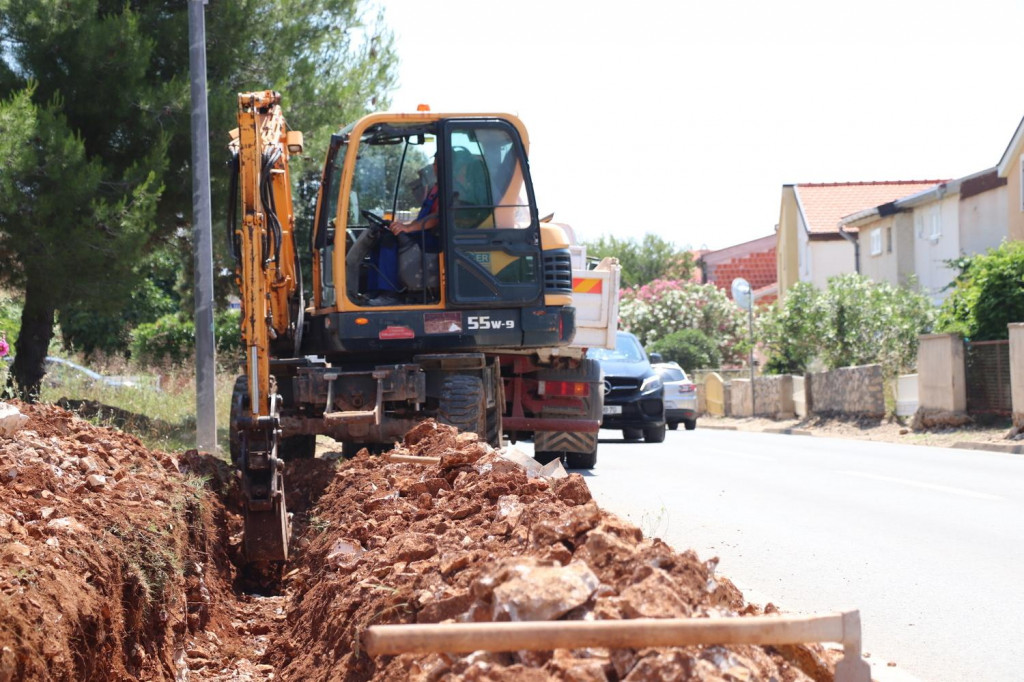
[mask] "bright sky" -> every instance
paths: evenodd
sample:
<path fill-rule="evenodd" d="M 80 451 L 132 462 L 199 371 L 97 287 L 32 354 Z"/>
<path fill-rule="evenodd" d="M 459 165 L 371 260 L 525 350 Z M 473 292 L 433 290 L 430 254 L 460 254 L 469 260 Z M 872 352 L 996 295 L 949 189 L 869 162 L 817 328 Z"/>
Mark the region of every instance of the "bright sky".
<path fill-rule="evenodd" d="M 1023 4 L 1017 0 L 793 0 L 751 1 L 631 0 L 617 2 L 545 0 L 383 0 L 386 20 L 396 34 L 400 80 L 391 108 L 399 112 L 427 102 L 433 111 L 506 111 L 521 116 L 531 135 L 531 167 L 540 210 L 572 225 L 579 239 L 595 239 L 604 234 L 637 238 L 650 231 L 682 247 L 718 249 L 774 233 L 783 183 L 958 178 L 996 165 L 1024 114 Z"/>

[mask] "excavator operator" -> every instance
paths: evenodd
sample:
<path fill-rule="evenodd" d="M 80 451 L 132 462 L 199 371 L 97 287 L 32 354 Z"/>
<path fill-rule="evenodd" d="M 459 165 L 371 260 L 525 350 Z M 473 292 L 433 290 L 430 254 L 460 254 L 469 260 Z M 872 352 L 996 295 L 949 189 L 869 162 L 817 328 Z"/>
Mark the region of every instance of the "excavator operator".
<path fill-rule="evenodd" d="M 377 293 L 365 303 L 371 306 L 395 305 L 401 303 L 395 294 L 403 290 L 400 283 L 404 280 L 400 270 L 402 242 L 416 244 L 428 258 L 436 259 L 441 249 L 439 204 L 439 193 L 437 180 L 438 166 L 436 156 L 432 163 L 433 175 L 432 182 L 424 197 L 417 218 L 408 222 L 394 221 L 386 227 L 394 237 L 408 236 L 397 240 L 389 235 L 379 241 L 371 253 L 371 266 L 368 273 L 367 289 Z M 413 263 L 412 267 L 422 266 L 418 263 Z"/>

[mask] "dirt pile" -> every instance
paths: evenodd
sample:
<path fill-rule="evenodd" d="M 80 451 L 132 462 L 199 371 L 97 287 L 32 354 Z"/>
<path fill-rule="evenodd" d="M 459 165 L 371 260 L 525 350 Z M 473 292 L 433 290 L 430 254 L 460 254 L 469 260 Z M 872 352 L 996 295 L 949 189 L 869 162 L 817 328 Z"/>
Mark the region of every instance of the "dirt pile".
<path fill-rule="evenodd" d="M 0 679 L 173 679 L 185 666 L 182 644 L 185 633 L 216 627 L 211 621 L 212 590 L 224 590 L 220 569 L 209 570 L 220 556 L 226 565 L 220 541 L 206 532 L 214 527 L 218 504 L 200 479 L 179 474 L 179 460 L 166 453 L 149 451 L 134 437 L 94 426 L 55 406 L 16 404 L 22 415 L 5 423 L 24 422 L 17 431 L 0 436 L 0 672 Z"/>
<path fill-rule="evenodd" d="M 368 657 L 359 647 L 363 630 L 372 624 L 459 621 L 586 619 L 760 614 L 724 577 L 690 551 L 680 553 L 596 507 L 582 478 L 510 453 L 500 453 L 448 427 L 425 421 L 392 454 L 438 457 L 434 464 L 393 462 L 363 453 L 347 462 L 328 452 L 313 460 L 290 463 L 286 475 L 290 508 L 295 514 L 295 555 L 282 574 L 237 571 L 241 518 L 237 512 L 237 485 L 228 466 L 214 457 L 193 452 L 178 456 L 146 450 L 134 437 L 94 426 L 57 407 L 16 405 L 29 419 L 20 429 L 0 439 L 0 680 L 441 680 L 660 680 L 828 680 L 833 670 L 822 647 L 699 647 L 641 650 L 586 650 L 532 653 Z"/>

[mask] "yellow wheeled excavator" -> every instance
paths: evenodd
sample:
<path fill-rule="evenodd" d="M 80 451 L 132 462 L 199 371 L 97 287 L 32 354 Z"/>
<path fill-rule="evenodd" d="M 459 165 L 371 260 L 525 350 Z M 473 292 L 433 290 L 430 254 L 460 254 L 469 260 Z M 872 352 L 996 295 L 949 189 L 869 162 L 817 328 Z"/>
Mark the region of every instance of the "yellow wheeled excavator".
<path fill-rule="evenodd" d="M 283 460 L 314 457 L 317 434 L 341 441 L 344 455 L 383 449 L 428 417 L 474 433 L 497 447 L 503 439 L 533 438 L 537 458 L 545 462 L 561 456 L 570 467 L 594 468 L 604 392 L 600 367 L 574 339 L 579 331 L 573 279 L 592 297 L 596 291 L 596 345 L 614 337 L 617 309 L 618 264 L 611 258 L 585 273 L 564 228 L 539 217 L 529 170 L 527 130 L 517 117 L 505 114 L 375 113 L 342 128 L 331 137 L 321 175 L 310 240 L 304 248 L 311 280 L 309 301 L 305 301 L 288 160 L 303 151 L 302 133 L 288 129 L 277 92 L 263 91 L 238 95 L 238 124 L 231 141 L 235 201 L 227 222 L 241 300 L 241 333 L 245 348 L 245 373 L 235 382 L 230 425 L 232 458 L 241 475 L 245 509 L 244 550 L 251 561 L 288 559 L 289 526 L 283 481 Z"/>

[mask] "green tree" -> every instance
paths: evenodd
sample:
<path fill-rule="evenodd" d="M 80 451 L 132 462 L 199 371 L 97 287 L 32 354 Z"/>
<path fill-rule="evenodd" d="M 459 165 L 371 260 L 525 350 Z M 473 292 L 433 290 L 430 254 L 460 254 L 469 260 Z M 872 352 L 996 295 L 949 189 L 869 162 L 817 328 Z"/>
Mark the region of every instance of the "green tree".
<path fill-rule="evenodd" d="M 136 274 L 133 260 L 146 246 L 161 187 L 158 180 L 164 164 L 162 138 L 155 139 L 153 148 L 136 163 L 116 170 L 88 157 L 83 139 L 70 129 L 57 100 L 45 107 L 33 104 L 33 85 L 0 103 L 0 157 L 5 165 L 0 178 L 0 274 L 4 285 L 24 290 L 24 305 L 11 376 L 22 398 L 35 400 L 44 371 L 44 359 L 52 337 L 56 310 L 84 305 L 113 310 L 124 303 Z"/>
<path fill-rule="evenodd" d="M 749 348 L 746 314 L 718 288 L 711 284 L 698 284 L 691 282 L 657 280 L 648 285 L 623 290 L 620 302 L 620 322 L 622 327 L 634 333 L 645 347 L 649 347 L 674 332 L 686 329 L 698 329 L 713 341 L 720 353 L 722 361 L 729 363 L 741 362 Z"/>
<path fill-rule="evenodd" d="M 659 280 L 690 280 L 695 267 L 693 255 L 687 250 L 677 248 L 671 243 L 653 234 L 647 233 L 640 242 L 631 239 L 620 239 L 614 236 L 603 235 L 595 242 L 586 242 L 588 256 L 597 258 L 612 257 L 618 258 L 621 266 L 621 284 L 623 288 L 639 286 Z"/>
<path fill-rule="evenodd" d="M 980 255 L 960 261 L 962 272 L 955 278 L 952 292 L 940 307 L 936 328 L 939 332 L 958 333 L 972 340 L 1008 339 L 1007 323 L 1024 321 L 1024 242 L 1006 242 Z"/>
<path fill-rule="evenodd" d="M 82 349 L 125 346 L 124 326 L 163 314 L 167 299 L 139 283 L 155 270 L 162 274 L 149 280 L 187 309 L 191 305 L 192 257 L 188 243 L 191 215 L 191 147 L 188 60 L 188 3 L 177 0 L 0 0 L 0 138 L 0 184 L 0 284 L 23 290 L 25 302 L 14 377 L 26 398 L 38 385 L 55 315 L 60 315 L 65 342 Z M 385 94 L 395 81 L 393 38 L 379 14 L 364 23 L 360 0 L 236 0 L 211 5 L 206 11 L 211 148 L 215 166 L 213 206 L 227 205 L 227 172 L 217 173 L 218 150 L 225 148 L 227 130 L 234 128 L 238 91 L 270 88 L 285 92 L 290 124 L 305 131 L 308 149 L 324 150 L 331 129 L 387 102 Z M 297 175 L 307 197 L 315 195 L 319 151 L 297 161 Z M 234 287 L 223 239 L 214 239 L 221 297 Z M 176 257 L 178 277 L 172 285 L 149 256 L 164 249 Z M 134 296 L 138 315 L 127 314 Z M 299 202 L 297 214 L 311 211 Z M 223 221 L 214 220 L 223 236 Z"/>

